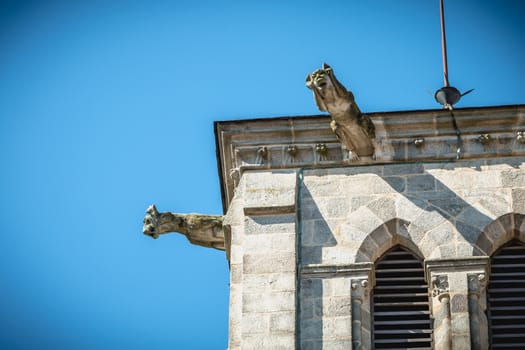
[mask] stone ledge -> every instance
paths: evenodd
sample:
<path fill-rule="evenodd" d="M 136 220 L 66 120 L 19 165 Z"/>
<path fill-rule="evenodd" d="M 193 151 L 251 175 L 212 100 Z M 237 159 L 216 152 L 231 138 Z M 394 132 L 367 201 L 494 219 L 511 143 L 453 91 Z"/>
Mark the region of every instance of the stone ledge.
<path fill-rule="evenodd" d="M 272 215 L 291 214 L 295 213 L 296 205 L 295 204 L 291 205 L 273 206 L 251 207 L 244 207 L 244 214 L 247 216 L 255 216 Z"/>
<path fill-rule="evenodd" d="M 431 276 L 437 274 L 455 272 L 481 272 L 487 275 L 490 264 L 490 257 L 486 256 L 482 256 L 478 257 L 473 257 L 452 259 L 426 260 L 424 261 L 425 277 L 429 282 L 431 280 Z"/>
<path fill-rule="evenodd" d="M 304 167 L 319 167 L 348 164 L 409 162 L 434 160 L 451 160 L 456 158 L 457 138 L 450 112 L 446 110 L 418 110 L 410 111 L 367 113 L 376 126 L 376 160 L 366 159 L 350 163 L 343 157 L 338 140 L 329 127 L 329 115 L 284 117 L 216 122 L 215 127 L 218 161 L 224 211 L 226 211 L 241 177 L 246 169 L 258 170 L 293 169 Z M 525 129 L 525 105 L 511 105 L 507 106 L 464 108 L 453 110 L 462 136 L 462 159 L 481 159 L 489 157 L 507 157 L 525 155 L 525 143 L 522 134 Z"/>
<path fill-rule="evenodd" d="M 300 274 L 302 278 L 317 278 L 334 277 L 349 276 L 359 278 L 374 279 L 374 263 L 355 263 L 353 264 L 336 265 L 316 264 L 303 265 L 300 269 Z"/>

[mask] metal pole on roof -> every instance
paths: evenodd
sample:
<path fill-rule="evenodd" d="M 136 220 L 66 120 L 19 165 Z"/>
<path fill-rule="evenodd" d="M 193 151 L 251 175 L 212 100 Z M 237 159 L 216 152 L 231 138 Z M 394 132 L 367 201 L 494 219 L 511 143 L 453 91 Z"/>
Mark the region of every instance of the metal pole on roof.
<path fill-rule="evenodd" d="M 446 43 L 445 25 L 444 14 L 444 9 L 443 0 L 440 0 L 440 15 L 441 23 L 442 45 L 442 53 L 443 65 L 444 79 L 444 83 L 445 87 L 449 87 L 448 74 L 447 54 Z"/>

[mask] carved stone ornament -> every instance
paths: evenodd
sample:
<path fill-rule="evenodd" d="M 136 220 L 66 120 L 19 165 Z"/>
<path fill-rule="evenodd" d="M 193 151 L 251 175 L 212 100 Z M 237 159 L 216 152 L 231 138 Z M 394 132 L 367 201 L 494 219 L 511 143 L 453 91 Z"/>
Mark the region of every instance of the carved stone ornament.
<path fill-rule="evenodd" d="M 375 128 L 370 118 L 362 113 L 356 103 L 352 92 L 347 90 L 336 78 L 331 67 L 323 63 L 323 68 L 315 71 L 307 76 L 306 82 L 306 86 L 313 91 L 315 101 L 319 109 L 329 113 L 332 120 L 330 125 L 345 150 L 348 151 L 348 156 L 350 160 L 357 160 L 361 157 L 369 157 L 374 156 L 374 148 Z"/>
<path fill-rule="evenodd" d="M 469 274 L 468 277 L 468 283 L 469 291 L 475 293 L 480 293 L 481 290 L 485 287 L 486 283 L 486 275 L 483 273 L 477 273 L 473 274 Z"/>
<path fill-rule="evenodd" d="M 448 293 L 449 292 L 449 288 L 448 277 L 445 275 L 437 275 L 432 277 L 432 293 L 433 297 L 440 296 L 441 296 Z"/>
<path fill-rule="evenodd" d="M 222 250 L 224 250 L 223 216 L 195 214 L 178 214 L 169 212 L 163 213 L 159 213 L 155 205 L 151 205 L 147 210 L 147 214 L 144 219 L 143 233 L 156 239 L 161 234 L 176 232 L 180 233 L 186 236 L 190 243 L 206 247 L 210 247 Z"/>
<path fill-rule="evenodd" d="M 357 280 L 352 280 L 351 287 L 352 291 L 351 292 L 352 298 L 358 298 L 360 299 L 366 297 L 368 293 L 369 287 L 369 283 L 367 279 L 355 279 Z"/>

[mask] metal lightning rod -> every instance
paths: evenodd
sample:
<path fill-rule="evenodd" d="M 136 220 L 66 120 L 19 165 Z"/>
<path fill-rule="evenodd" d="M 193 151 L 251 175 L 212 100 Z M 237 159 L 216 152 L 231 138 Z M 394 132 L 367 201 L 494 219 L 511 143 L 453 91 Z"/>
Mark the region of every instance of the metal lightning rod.
<path fill-rule="evenodd" d="M 445 87 L 449 87 L 448 74 L 447 51 L 446 44 L 445 22 L 444 17 L 444 9 L 443 0 L 440 0 L 440 14 L 441 26 L 442 48 L 442 59 L 443 63 L 444 83 Z"/>
<path fill-rule="evenodd" d="M 444 9 L 443 0 L 440 0 L 440 14 L 441 26 L 442 48 L 443 71 L 444 77 L 444 87 L 440 88 L 434 95 L 436 101 L 440 103 L 445 108 L 452 110 L 454 105 L 459 101 L 461 97 L 473 91 L 473 89 L 467 91 L 462 93 L 457 89 L 449 84 L 448 73 L 447 53 L 445 28 Z"/>

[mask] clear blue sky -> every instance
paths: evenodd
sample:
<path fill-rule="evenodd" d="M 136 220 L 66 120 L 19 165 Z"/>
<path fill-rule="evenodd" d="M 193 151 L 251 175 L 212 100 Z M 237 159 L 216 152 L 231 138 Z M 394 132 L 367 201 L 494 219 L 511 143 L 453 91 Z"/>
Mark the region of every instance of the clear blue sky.
<path fill-rule="evenodd" d="M 229 268 L 223 252 L 190 245 L 181 234 L 166 235 L 154 240 L 141 234 L 143 211 L 153 202 L 162 211 L 222 214 L 212 121 L 260 117 L 319 114 L 310 92 L 304 85 L 306 74 L 329 62 L 344 85 L 353 90 L 360 108 L 366 112 L 440 108 L 427 91 L 433 92 L 443 85 L 438 0 L 306 1 L 5 1 L 0 1 L 0 196 L 2 231 L 0 238 L 0 349 L 223 349 L 227 348 Z M 475 87 L 456 107 L 525 104 L 525 2 L 517 0 L 470 1 L 446 0 L 450 83 L 463 91 Z"/>

